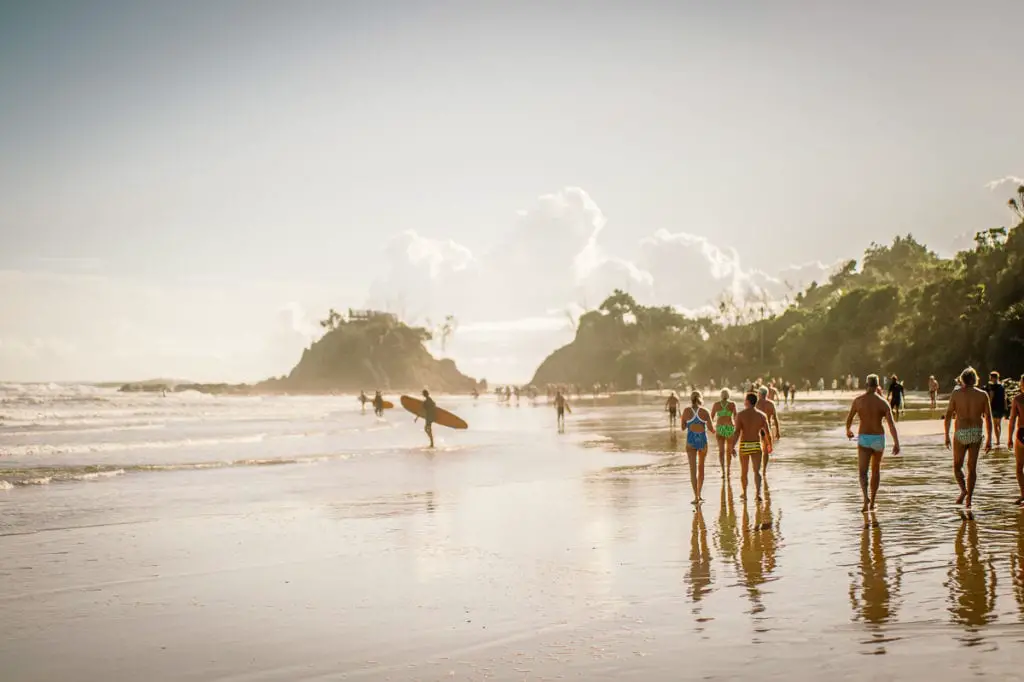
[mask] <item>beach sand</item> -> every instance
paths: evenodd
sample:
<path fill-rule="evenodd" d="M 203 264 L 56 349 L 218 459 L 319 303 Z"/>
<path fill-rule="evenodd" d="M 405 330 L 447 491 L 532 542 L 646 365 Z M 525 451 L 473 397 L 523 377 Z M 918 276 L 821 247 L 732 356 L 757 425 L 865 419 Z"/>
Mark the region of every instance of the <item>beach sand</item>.
<path fill-rule="evenodd" d="M 782 410 L 785 435 L 769 470 L 770 496 L 765 502 L 741 501 L 737 470 L 726 487 L 715 454 L 708 458 L 704 507 L 694 510 L 685 457 L 663 424 L 656 395 L 576 401 L 565 435 L 555 432 L 553 410 L 544 405 L 499 406 L 492 401 L 438 400 L 470 421 L 469 432 L 441 431 L 437 451 L 423 449 L 423 432 L 399 411 L 382 422 L 370 416 L 337 416 L 339 422 L 357 424 L 302 463 L 154 470 L 132 469 L 144 455 L 103 454 L 104 466 L 123 466 L 124 476 L 0 490 L 0 665 L 3 680 L 209 681 L 334 680 L 773 680 L 1013 679 L 1019 672 L 1024 623 L 1024 513 L 1013 507 L 1012 456 L 1004 451 L 983 456 L 975 519 L 962 518 L 935 419 L 904 423 L 904 455 L 886 458 L 878 514 L 860 515 L 854 451 L 841 432 L 847 404 L 828 396 Z M 185 463 L 189 455 L 169 450 L 160 457 Z M 282 459 L 299 447 L 280 442 Z"/>

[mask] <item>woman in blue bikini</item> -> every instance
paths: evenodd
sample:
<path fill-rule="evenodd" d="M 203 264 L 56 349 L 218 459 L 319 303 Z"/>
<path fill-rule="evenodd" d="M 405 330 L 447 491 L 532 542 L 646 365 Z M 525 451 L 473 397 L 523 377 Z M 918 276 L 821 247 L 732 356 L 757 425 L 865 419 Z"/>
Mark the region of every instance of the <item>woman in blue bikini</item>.
<path fill-rule="evenodd" d="M 691 405 L 683 411 L 680 420 L 683 424 L 683 429 L 686 433 L 686 450 L 690 469 L 691 481 L 695 497 L 693 504 L 698 505 L 703 501 L 701 495 L 704 482 L 704 470 L 708 447 L 707 426 L 711 421 L 711 416 L 707 410 L 702 407 L 703 400 L 702 395 L 699 391 L 694 391 L 691 395 Z"/>

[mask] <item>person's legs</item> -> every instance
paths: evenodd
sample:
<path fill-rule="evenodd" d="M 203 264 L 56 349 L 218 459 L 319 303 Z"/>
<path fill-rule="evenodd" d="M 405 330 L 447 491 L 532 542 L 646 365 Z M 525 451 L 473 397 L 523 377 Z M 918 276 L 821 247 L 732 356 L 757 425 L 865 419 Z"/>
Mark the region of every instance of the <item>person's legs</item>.
<path fill-rule="evenodd" d="M 697 500 L 702 501 L 702 493 L 705 477 L 704 473 L 705 469 L 705 463 L 707 455 L 707 447 L 697 453 L 698 463 L 697 467 L 696 490 Z"/>
<path fill-rule="evenodd" d="M 746 499 L 748 484 L 748 471 L 750 463 L 750 456 L 741 450 L 739 454 L 741 472 L 740 473 L 742 492 L 741 499 Z"/>
<path fill-rule="evenodd" d="M 868 470 L 871 458 L 872 449 L 858 446 L 858 477 L 863 500 L 863 505 L 862 512 L 867 512 L 870 505 L 870 500 L 868 490 Z"/>
<path fill-rule="evenodd" d="M 870 504 L 870 508 L 875 509 L 877 493 L 880 485 L 880 466 L 883 456 L 882 452 L 876 451 L 872 453 L 871 460 Z"/>
<path fill-rule="evenodd" d="M 1015 468 L 1015 473 L 1017 482 L 1019 489 L 1019 497 L 1016 504 L 1021 504 L 1024 500 L 1024 443 L 1021 443 L 1020 440 L 1015 438 L 1014 446 Z"/>
<path fill-rule="evenodd" d="M 429 438 L 430 444 L 429 448 L 434 448 L 434 439 L 432 431 L 432 422 L 426 422 L 424 428 L 425 431 Z"/>
<path fill-rule="evenodd" d="M 1002 417 L 994 417 L 993 419 L 994 437 L 995 435 L 994 442 L 997 446 L 1002 443 L 1001 431 Z"/>
<path fill-rule="evenodd" d="M 721 436 L 716 436 L 718 448 L 718 453 L 720 466 L 724 475 L 726 471 L 727 464 L 726 455 L 726 450 L 727 440 Z"/>
<path fill-rule="evenodd" d="M 967 447 L 967 473 L 966 477 L 967 491 L 967 496 L 965 502 L 967 508 L 971 509 L 977 478 L 977 464 L 980 453 L 981 443 L 971 445 Z"/>
<path fill-rule="evenodd" d="M 693 504 L 697 504 L 699 498 L 697 468 L 697 451 L 687 445 L 686 450 L 692 489 L 694 494 Z"/>
<path fill-rule="evenodd" d="M 757 501 L 761 500 L 762 477 L 761 470 L 761 460 L 764 455 L 762 451 L 758 450 L 751 453 L 751 457 L 757 496 L 756 497 Z"/>
<path fill-rule="evenodd" d="M 967 495 L 967 489 L 964 477 L 963 467 L 966 451 L 966 447 L 954 436 L 952 445 L 953 453 L 953 467 L 955 480 L 960 489 L 960 495 L 957 499 L 956 504 L 962 504 Z"/>

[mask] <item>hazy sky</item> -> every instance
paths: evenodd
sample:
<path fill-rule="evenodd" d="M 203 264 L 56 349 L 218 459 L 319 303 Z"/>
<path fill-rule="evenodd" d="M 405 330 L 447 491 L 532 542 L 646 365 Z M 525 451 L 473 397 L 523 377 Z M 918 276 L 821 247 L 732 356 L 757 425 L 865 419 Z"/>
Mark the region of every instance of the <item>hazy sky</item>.
<path fill-rule="evenodd" d="M 384 302 L 410 315 L 456 313 L 463 321 L 453 353 L 471 373 L 522 380 L 550 348 L 572 336 L 556 314 L 571 304 L 592 304 L 609 287 L 631 282 L 659 302 L 696 307 L 756 269 L 775 277 L 787 266 L 857 256 L 869 242 L 909 232 L 946 251 L 965 233 L 1010 222 L 1004 206 L 1010 187 L 988 190 L 985 183 L 1009 175 L 1024 176 L 1021 3 L 1009 0 L 948 1 L 494 2 L 0 2 L 0 380 L 77 380 L 172 375 L 200 379 L 256 379 L 290 369 L 324 309 Z"/>

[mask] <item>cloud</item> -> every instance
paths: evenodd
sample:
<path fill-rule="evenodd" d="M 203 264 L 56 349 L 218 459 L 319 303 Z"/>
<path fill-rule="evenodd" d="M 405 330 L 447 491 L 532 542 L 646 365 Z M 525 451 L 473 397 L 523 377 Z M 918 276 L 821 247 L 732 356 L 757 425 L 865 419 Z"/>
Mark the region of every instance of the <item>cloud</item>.
<path fill-rule="evenodd" d="M 986 188 L 990 190 L 994 190 L 1007 183 L 1011 183 L 1015 185 L 1024 185 L 1024 178 L 1012 175 L 1008 175 L 1006 176 L 986 183 Z"/>

